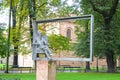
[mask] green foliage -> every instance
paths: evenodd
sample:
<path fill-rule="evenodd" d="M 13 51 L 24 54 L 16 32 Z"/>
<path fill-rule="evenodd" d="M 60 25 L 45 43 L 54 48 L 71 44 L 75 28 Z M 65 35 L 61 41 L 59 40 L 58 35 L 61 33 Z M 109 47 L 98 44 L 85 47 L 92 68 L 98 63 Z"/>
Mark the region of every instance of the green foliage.
<path fill-rule="evenodd" d="M 113 50 L 116 55 L 120 55 L 120 46 L 119 48 L 120 44 L 120 34 L 119 36 L 120 32 L 120 16 L 119 15 L 120 11 L 118 11 L 114 16 L 112 22 L 111 20 L 111 25 L 110 34 L 110 36 L 111 34 L 109 43 L 110 45 L 110 49 Z"/>
<path fill-rule="evenodd" d="M 62 17 L 71 16 L 71 13 L 72 15 L 74 11 L 72 6 L 65 6 L 67 7 L 63 6 L 62 5 L 61 9 L 60 9 L 58 14 L 60 14 L 58 15 Z"/>
<path fill-rule="evenodd" d="M 2 9 L 2 5 L 3 5 L 2 1 L 0 1 L 0 11 Z"/>
<path fill-rule="evenodd" d="M 11 0 L 13 1 L 12 4 L 12 16 L 15 21 L 16 22 L 12 22 L 15 24 L 13 29 L 13 27 L 12 26 L 11 33 L 11 39 L 10 37 L 11 41 L 11 45 L 12 47 L 17 45 L 18 49 L 17 51 L 21 52 L 23 54 L 30 53 L 31 51 L 30 42 L 31 44 L 30 39 L 31 39 L 30 32 L 31 29 L 29 29 L 29 23 L 31 22 L 27 22 L 31 19 L 28 17 L 32 16 L 32 20 L 34 18 L 36 18 L 36 20 L 42 20 L 47 18 L 51 18 L 58 17 L 61 15 L 68 16 L 71 14 L 72 14 L 73 10 L 72 10 L 73 8 L 68 6 L 67 4 L 67 0 L 61 1 L 61 0 Z M 66 44 L 62 42 L 61 41 L 62 45 L 63 46 L 61 46 L 57 44 L 59 47 L 56 48 L 59 50 L 68 50 L 69 48 L 67 44 L 69 43 L 67 42 Z M 10 4 L 10 0 L 3 0 L 4 5 L 3 6 L 4 8 L 8 8 Z M 37 3 L 34 6 L 34 1 Z M 60 39 L 64 41 L 63 37 L 61 38 Z M 60 35 L 59 35 L 60 37 L 62 36 Z M 67 41 L 66 39 L 65 41 Z M 54 42 L 56 42 L 55 40 Z M 66 45 L 66 49 L 65 47 Z M 28 48 L 29 46 L 29 50 Z"/>
<path fill-rule="evenodd" d="M 6 53 L 7 45 L 7 41 L 4 34 L 3 35 L 3 31 L 5 31 L 5 28 L 4 30 L 3 25 L 0 25 L 0 55 L 1 57 L 5 57 Z"/>
<path fill-rule="evenodd" d="M 53 6 L 59 6 L 61 4 L 61 0 L 52 0 L 51 3 Z"/>
<path fill-rule="evenodd" d="M 48 39 L 50 46 L 50 50 L 51 48 L 54 52 L 64 50 L 70 50 L 71 47 L 70 46 L 69 39 L 61 35 L 52 34 L 50 35 L 49 35 Z"/>
<path fill-rule="evenodd" d="M 89 33 L 90 29 L 89 26 L 90 28 L 89 21 L 88 20 L 84 21 L 85 20 L 81 21 L 77 21 L 76 24 L 80 25 L 78 26 L 76 26 L 77 42 L 79 42 L 74 45 L 75 54 L 82 57 L 89 57 L 90 49 L 90 31 Z"/>
<path fill-rule="evenodd" d="M 95 23 L 94 38 L 94 50 L 95 54 L 93 55 L 98 56 L 105 56 L 105 54 L 106 50 L 110 50 L 114 52 L 115 53 L 119 53 L 119 49 L 118 47 L 120 43 L 119 42 L 120 38 L 119 33 L 120 28 L 119 26 L 120 16 L 118 16 L 119 14 L 119 9 L 120 9 L 118 5 L 116 13 L 114 16 L 111 21 L 110 26 L 110 30 L 108 32 L 110 33 L 106 36 L 105 34 L 106 30 L 105 29 L 105 24 L 104 19 L 105 21 L 104 17 L 105 18 L 102 13 L 103 10 L 104 15 L 107 15 L 105 16 L 109 15 L 110 9 L 112 8 L 113 2 L 108 0 L 109 1 L 103 0 L 98 0 L 100 1 L 96 0 L 92 1 L 95 5 L 96 8 L 100 10 L 101 11 L 97 11 L 99 12 L 93 10 L 93 8 L 88 0 L 82 0 L 79 5 L 78 1 L 79 2 L 81 0 L 75 0 L 78 5 L 75 6 L 77 7 L 81 7 L 81 12 L 79 13 L 84 14 L 93 14 L 95 18 L 93 19 L 95 19 Z M 109 42 L 107 39 L 107 41 L 105 40 L 107 36 L 108 38 L 109 36 Z M 84 26 L 84 24 L 80 24 L 79 22 L 79 24 Z M 82 38 L 82 34 L 80 32 L 80 34 Z M 83 49 L 85 53 L 87 51 Z M 78 46 L 78 47 L 79 48 L 81 45 Z M 87 42 L 86 45 L 88 45 Z M 86 48 L 86 46 L 83 47 Z M 86 36 L 85 34 L 84 36 Z M 79 37 L 78 38 L 79 40 Z"/>

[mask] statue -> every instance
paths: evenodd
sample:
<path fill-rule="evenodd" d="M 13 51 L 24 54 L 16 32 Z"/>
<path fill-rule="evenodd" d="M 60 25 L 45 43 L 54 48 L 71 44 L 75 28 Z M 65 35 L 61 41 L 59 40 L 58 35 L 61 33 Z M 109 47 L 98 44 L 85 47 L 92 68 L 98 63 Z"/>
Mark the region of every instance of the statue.
<path fill-rule="evenodd" d="M 37 54 L 45 54 L 48 59 L 50 59 L 52 55 L 52 53 L 49 48 L 48 41 L 48 37 L 40 32 L 37 32 L 35 37 L 33 41 L 33 57 L 34 55 L 33 59 L 35 60 L 37 58 Z"/>

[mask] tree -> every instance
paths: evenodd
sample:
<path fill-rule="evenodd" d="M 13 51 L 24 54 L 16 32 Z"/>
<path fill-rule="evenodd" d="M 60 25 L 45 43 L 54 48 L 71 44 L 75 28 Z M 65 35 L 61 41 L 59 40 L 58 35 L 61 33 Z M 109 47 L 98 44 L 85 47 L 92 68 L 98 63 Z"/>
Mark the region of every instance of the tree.
<path fill-rule="evenodd" d="M 106 5 L 106 8 L 109 7 L 106 11 L 106 9 L 102 9 L 102 10 L 99 8 L 94 6 L 96 5 L 90 0 L 90 4 L 92 5 L 93 10 L 97 12 L 102 15 L 102 16 L 104 20 L 104 32 L 105 30 L 104 34 L 105 46 L 106 50 L 105 48 L 106 59 L 107 58 L 108 72 L 115 72 L 115 58 L 114 60 L 115 53 L 113 49 L 110 48 L 114 45 L 112 44 L 114 44 L 112 38 L 113 38 L 111 34 L 112 33 L 110 33 L 112 28 L 111 23 L 116 12 L 119 1 L 120 0 L 115 0 L 113 1 L 114 2 L 108 1 L 112 3 L 109 5 L 107 5 L 109 4 L 104 1 L 105 2 L 101 2 L 100 6 L 101 4 Z"/>
<path fill-rule="evenodd" d="M 94 51 L 97 51 L 98 50 L 100 54 L 105 55 L 106 57 L 107 64 L 108 68 L 107 72 L 115 72 L 115 57 L 117 53 L 116 51 L 119 50 L 117 49 L 119 44 L 117 40 L 119 39 L 116 37 L 120 36 L 118 34 L 119 30 L 118 32 L 119 26 L 117 25 L 112 25 L 116 23 L 119 24 L 118 22 L 119 22 L 118 18 L 120 18 L 119 15 L 117 18 L 116 15 L 118 14 L 119 8 L 118 3 L 119 5 L 119 0 L 110 1 L 108 0 L 93 0 L 95 1 L 89 0 L 90 1 L 86 0 L 82 1 L 84 0 L 82 0 L 80 3 L 82 4 L 78 6 L 81 6 L 83 14 L 87 12 L 89 13 L 93 13 L 95 17 L 95 27 L 98 27 L 96 28 L 95 29 L 95 38 L 98 38 L 95 40 L 99 41 L 96 43 L 95 41 L 95 46 L 96 50 Z M 100 32 L 101 29 L 101 34 L 99 34 L 99 36 L 97 32 Z M 101 46 L 98 46 L 99 44 Z M 117 36 L 112 36 L 115 35 Z M 96 36 L 97 34 L 98 36 Z M 98 45 L 96 45 L 97 43 Z M 101 38 L 103 39 L 100 39 Z M 103 51 L 100 51 L 101 50 Z"/>
<path fill-rule="evenodd" d="M 12 3 L 12 32 L 11 36 L 12 34 L 11 42 L 14 48 L 13 50 L 14 50 L 13 54 L 14 53 L 13 63 L 13 67 L 18 67 L 18 55 L 20 47 L 21 44 L 19 43 L 25 44 L 24 43 L 22 43 L 26 41 L 26 38 L 25 41 L 21 40 L 23 41 L 20 41 L 22 34 L 23 30 L 24 32 L 24 27 L 27 27 L 23 25 L 27 22 L 28 18 L 29 13 L 30 14 L 33 14 L 33 11 L 29 12 L 31 11 L 28 9 L 32 9 L 27 7 L 33 7 L 33 5 L 29 5 L 31 6 L 27 5 L 31 3 L 29 1 L 33 2 L 31 1 L 33 0 L 13 0 Z M 9 1 L 8 0 L 4 0 L 5 5 L 6 7 L 9 6 Z M 31 24 L 32 18 L 31 20 L 30 18 L 30 26 Z"/>
<path fill-rule="evenodd" d="M 18 67 L 18 46 L 19 45 L 15 44 L 19 42 L 19 40 L 17 36 L 18 36 L 16 30 L 17 32 L 16 28 L 17 29 L 16 25 L 17 27 L 16 23 L 17 25 L 17 19 L 16 21 L 17 16 L 16 15 L 17 13 L 17 9 L 18 5 L 17 7 L 18 1 L 16 0 L 16 1 L 12 1 L 12 12 L 11 10 L 12 14 L 12 29 L 13 29 L 15 34 L 13 34 L 12 40 L 14 44 L 13 43 L 14 47 L 14 56 L 13 63 L 13 67 Z"/>
<path fill-rule="evenodd" d="M 20 43 L 24 44 L 23 41 L 20 41 L 21 37 L 21 34 L 24 30 L 24 24 L 27 20 L 26 16 L 27 18 L 26 14 L 27 16 L 26 12 L 27 13 L 23 7 L 27 8 L 25 7 L 26 3 L 25 5 L 26 1 L 22 0 L 12 0 L 12 12 L 11 10 L 12 14 L 12 28 L 11 32 L 13 33 L 10 34 L 11 36 L 10 40 L 11 38 L 11 43 L 13 47 L 14 59 L 13 57 L 14 61 L 13 59 L 13 64 L 14 66 L 12 67 L 16 66 L 17 68 L 18 64 L 18 57 L 19 49 L 21 44 Z M 4 8 L 9 7 L 10 0 L 9 2 L 9 0 L 5 0 L 3 1 L 4 5 L 3 6 Z"/>

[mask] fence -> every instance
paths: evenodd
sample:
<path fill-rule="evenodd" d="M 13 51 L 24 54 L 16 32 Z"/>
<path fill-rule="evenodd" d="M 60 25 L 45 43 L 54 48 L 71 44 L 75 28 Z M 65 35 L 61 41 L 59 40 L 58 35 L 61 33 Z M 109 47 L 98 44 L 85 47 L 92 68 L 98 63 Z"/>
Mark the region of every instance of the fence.
<path fill-rule="evenodd" d="M 19 78 L 0 78 L 0 80 L 22 80 Z"/>
<path fill-rule="evenodd" d="M 86 72 L 86 71 L 85 67 L 76 66 L 64 65 L 60 65 L 62 66 L 57 66 L 56 68 L 57 72 Z M 29 67 L 9 67 L 9 72 L 12 73 L 35 73 L 36 69 L 35 71 L 35 68 Z M 107 71 L 107 67 L 106 66 L 102 66 L 98 68 L 99 72 L 106 72 Z M 92 72 L 96 72 L 96 70 L 97 72 L 96 67 L 91 67 L 91 70 L 87 70 L 87 71 Z M 5 65 L 4 67 L 0 67 L 0 73 L 4 73 L 5 69 Z M 116 67 L 117 72 L 120 72 L 120 67 Z M 1 80 L 1 79 L 0 78 L 0 80 Z"/>
<path fill-rule="evenodd" d="M 31 73 L 35 72 L 35 68 L 29 67 L 15 67 L 9 66 L 8 69 L 10 73 Z M 5 71 L 6 67 L 5 65 L 1 66 L 0 67 L 0 73 L 3 73 Z"/>

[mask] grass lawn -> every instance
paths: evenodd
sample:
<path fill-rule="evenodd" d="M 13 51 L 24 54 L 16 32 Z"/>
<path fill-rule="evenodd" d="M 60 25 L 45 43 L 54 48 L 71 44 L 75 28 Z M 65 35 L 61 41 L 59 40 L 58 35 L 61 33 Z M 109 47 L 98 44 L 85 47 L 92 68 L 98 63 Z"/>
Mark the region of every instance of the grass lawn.
<path fill-rule="evenodd" d="M 57 73 L 57 79 L 55 80 L 120 80 L 120 73 L 113 73 L 115 74 L 111 73 Z M 7 79 L 8 78 L 12 78 L 10 79 L 15 78 L 20 78 L 20 80 L 35 80 L 35 74 L 34 73 L 28 74 L 25 73 L 21 74 L 0 74 L 0 78 Z"/>

